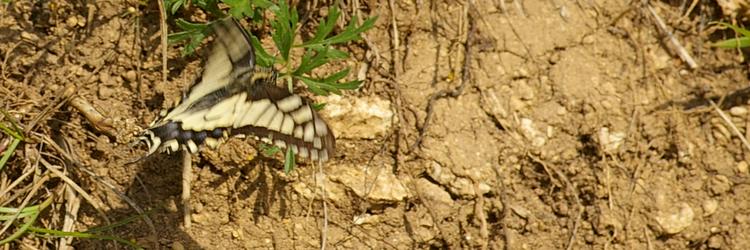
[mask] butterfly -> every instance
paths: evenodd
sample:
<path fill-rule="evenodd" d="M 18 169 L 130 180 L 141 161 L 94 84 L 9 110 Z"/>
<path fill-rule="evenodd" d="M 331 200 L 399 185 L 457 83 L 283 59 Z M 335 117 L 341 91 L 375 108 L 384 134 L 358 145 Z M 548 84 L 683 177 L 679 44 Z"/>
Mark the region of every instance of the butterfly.
<path fill-rule="evenodd" d="M 204 144 L 214 149 L 231 136 L 248 137 L 253 136 L 283 149 L 290 148 L 297 156 L 315 161 L 326 161 L 335 154 L 335 137 L 327 122 L 320 117 L 307 98 L 292 93 L 285 87 L 276 84 L 277 73 L 274 69 L 255 66 L 255 56 L 249 34 L 236 19 L 230 17 L 211 23 L 210 28 L 215 35 L 212 49 L 206 58 L 202 73 L 184 94 L 174 107 L 161 112 L 158 118 L 138 136 L 138 141 L 143 142 L 149 147 L 147 156 L 159 152 L 175 152 L 179 150 L 187 150 L 192 153 L 197 153 Z"/>

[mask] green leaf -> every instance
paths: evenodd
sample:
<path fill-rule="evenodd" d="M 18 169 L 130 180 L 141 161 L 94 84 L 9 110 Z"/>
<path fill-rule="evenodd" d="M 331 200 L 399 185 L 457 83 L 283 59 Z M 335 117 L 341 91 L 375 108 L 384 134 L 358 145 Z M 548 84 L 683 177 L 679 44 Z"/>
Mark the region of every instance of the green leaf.
<path fill-rule="evenodd" d="M 722 48 L 726 49 L 741 48 L 750 47 L 750 37 L 739 37 L 741 38 L 736 38 L 724 40 L 714 43 L 713 43 L 709 46 Z"/>
<path fill-rule="evenodd" d="M 317 111 L 319 111 L 323 109 L 327 104 L 328 103 L 314 103 L 310 105 L 313 107 L 312 108 Z"/>
<path fill-rule="evenodd" d="M 174 15 L 184 3 L 184 0 L 164 0 L 165 5 L 165 9 L 169 9 L 172 15 Z"/>
<path fill-rule="evenodd" d="M 252 0 L 252 4 L 262 9 L 268 9 L 272 7 L 274 7 L 276 8 L 271 11 L 278 10 L 278 6 L 273 3 L 273 2 L 266 0 Z"/>
<path fill-rule="evenodd" d="M 184 31 L 173 33 L 168 36 L 168 40 L 170 44 L 174 44 L 180 42 L 184 40 L 188 40 L 182 52 L 183 56 L 187 55 L 192 54 L 195 50 L 210 32 L 210 23 L 205 24 L 201 23 L 192 23 L 180 18 L 175 20 L 177 26 Z"/>
<path fill-rule="evenodd" d="M 750 46 L 750 31 L 746 29 L 728 23 L 720 22 L 716 22 L 719 26 L 728 27 L 732 29 L 736 32 L 741 34 L 741 37 L 719 41 L 719 42 L 711 44 L 711 46 L 723 48 L 744 48 Z"/>
<path fill-rule="evenodd" d="M 285 155 L 284 170 L 287 175 L 295 168 L 296 164 L 295 154 L 291 148 L 292 147 L 288 147 Z"/>
<path fill-rule="evenodd" d="M 319 45 L 330 45 L 342 43 L 360 39 L 360 34 L 374 27 L 374 24 L 378 17 L 371 17 L 364 21 L 361 26 L 357 27 L 355 22 L 351 22 L 345 29 L 344 31 L 332 37 L 316 42 L 311 42 L 303 43 L 300 47 L 307 47 Z"/>
<path fill-rule="evenodd" d="M 218 6 L 218 0 L 192 0 L 192 3 L 204 10 L 209 12 L 210 13 L 214 16 L 220 18 L 218 19 L 225 17 L 226 15 L 220 9 Z"/>
<path fill-rule="evenodd" d="M 329 78 L 323 79 L 315 79 L 303 76 L 296 76 L 294 77 L 304 82 L 308 87 L 310 91 L 318 95 L 329 95 L 330 93 L 341 94 L 341 90 L 348 90 L 357 89 L 361 85 L 361 81 L 356 81 L 358 80 L 342 83 L 338 83 L 330 81 L 324 81 Z M 332 76 L 337 76 L 343 72 L 338 72 Z M 350 69 L 346 69 L 343 71 L 347 71 Z"/>
<path fill-rule="evenodd" d="M 255 53 L 256 59 L 256 63 L 261 66 L 266 67 L 272 67 L 274 62 L 276 61 L 276 57 L 273 56 L 268 53 L 262 46 L 258 38 L 251 34 L 251 45 L 253 46 Z"/>
<path fill-rule="evenodd" d="M 293 75 L 301 75 L 306 74 L 312 71 L 312 70 L 329 62 L 332 60 L 345 58 L 349 56 L 345 52 L 328 47 L 324 47 L 320 49 L 315 49 L 311 48 L 307 50 L 301 61 L 299 66 L 293 73 Z"/>
<path fill-rule="evenodd" d="M 281 54 L 283 60 L 288 62 L 290 52 L 294 39 L 294 34 L 298 20 L 296 9 L 290 9 L 285 0 L 279 1 L 279 7 L 278 11 L 275 11 L 276 19 L 270 23 L 273 29 L 272 37 Z"/>
<path fill-rule="evenodd" d="M 309 44 L 317 43 L 321 42 L 324 38 L 328 36 L 335 26 L 336 22 L 340 15 L 339 9 L 334 5 L 330 10 L 328 14 L 327 19 L 322 21 L 321 22 L 317 29 L 314 38 L 304 43 Z"/>
<path fill-rule="evenodd" d="M 277 153 L 281 151 L 282 150 L 278 147 L 274 145 L 270 145 L 265 143 L 261 143 L 260 145 L 261 153 L 266 157 L 272 157 Z"/>
<path fill-rule="evenodd" d="M 251 4 L 250 0 L 222 0 L 223 3 L 227 4 L 230 8 L 229 13 L 234 17 L 240 19 L 246 17 L 253 17 L 254 9 Z"/>

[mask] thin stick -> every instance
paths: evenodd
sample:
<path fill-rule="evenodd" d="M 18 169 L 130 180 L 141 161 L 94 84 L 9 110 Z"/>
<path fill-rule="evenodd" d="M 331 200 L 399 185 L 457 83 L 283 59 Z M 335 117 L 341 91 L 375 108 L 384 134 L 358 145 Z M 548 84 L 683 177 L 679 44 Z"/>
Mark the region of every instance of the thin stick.
<path fill-rule="evenodd" d="M 160 14 L 159 16 L 160 20 L 161 45 L 162 47 L 162 80 L 165 85 L 167 82 L 167 77 L 168 71 L 167 64 L 168 60 L 167 56 L 167 29 L 165 13 L 166 13 L 163 1 L 157 1 Z"/>
<path fill-rule="evenodd" d="M 323 164 L 320 160 L 317 165 L 319 169 L 319 173 L 318 178 L 320 178 L 320 184 L 322 199 L 324 218 L 323 227 L 321 233 L 321 250 L 325 250 L 327 242 L 328 220 L 328 213 L 326 199 L 325 176 L 323 168 Z"/>
<path fill-rule="evenodd" d="M 649 4 L 646 4 L 645 6 L 654 18 L 657 25 L 661 30 L 669 39 L 672 44 L 673 44 L 675 51 L 685 63 L 687 63 L 690 68 L 694 69 L 698 68 L 698 65 L 689 53 L 674 36 L 672 32 L 668 28 L 667 26 L 661 18 Z"/>
<path fill-rule="evenodd" d="M 182 193 L 181 197 L 183 205 L 183 220 L 185 228 L 191 228 L 191 208 L 190 203 L 191 191 L 192 169 L 192 160 L 191 155 L 189 151 L 185 149 L 186 150 L 182 150 L 183 163 L 182 176 Z"/>
<path fill-rule="evenodd" d="M 746 148 L 746 149 L 750 150 L 750 144 L 731 120 L 716 104 L 716 103 L 709 99 L 708 101 L 714 109 L 720 116 L 723 120 L 732 130 L 732 131 L 736 137 L 737 136 Z"/>

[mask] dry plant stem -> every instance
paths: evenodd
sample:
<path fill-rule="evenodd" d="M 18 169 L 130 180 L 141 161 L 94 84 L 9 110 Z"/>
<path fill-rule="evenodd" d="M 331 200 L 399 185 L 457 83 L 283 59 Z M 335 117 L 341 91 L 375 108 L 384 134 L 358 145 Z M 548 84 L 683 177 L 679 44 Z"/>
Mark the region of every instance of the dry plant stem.
<path fill-rule="evenodd" d="M 158 1 L 158 6 L 160 13 L 159 17 L 160 23 L 161 42 L 162 52 L 162 80 L 165 85 L 167 82 L 168 67 L 167 66 L 168 58 L 167 49 L 167 33 L 168 33 L 165 14 L 166 13 L 163 1 Z"/>
<path fill-rule="evenodd" d="M 507 250 L 515 249 L 513 246 L 513 240 L 512 235 L 508 226 L 506 219 L 509 218 L 510 210 L 510 204 L 508 200 L 506 189 L 502 176 L 500 172 L 497 168 L 493 168 L 496 174 L 496 178 L 499 185 L 499 189 L 498 191 L 502 205 L 502 217 L 500 222 L 503 229 L 502 233 L 504 238 L 504 249 Z"/>
<path fill-rule="evenodd" d="M 65 212 L 63 226 L 63 231 L 67 232 L 71 232 L 75 231 L 74 225 L 77 220 L 78 216 L 78 212 L 80 208 L 80 203 L 81 199 L 77 196 L 73 189 L 66 187 L 64 191 L 65 193 L 65 199 L 66 203 L 65 208 Z M 63 250 L 72 249 L 69 245 L 74 238 L 72 237 L 61 237 L 58 249 Z"/>
<path fill-rule="evenodd" d="M 40 187 L 49 180 L 49 175 L 45 172 L 42 177 L 34 182 L 31 190 L 26 197 L 18 207 L 17 211 L 11 219 L 6 221 L 4 227 L 0 231 L 0 235 L 3 235 L 5 232 L 13 223 L 18 217 L 31 199 L 31 198 L 35 196 Z"/>
<path fill-rule="evenodd" d="M 183 160 L 182 165 L 183 166 L 182 173 L 182 192 L 181 199 L 183 207 L 183 222 L 185 228 L 191 228 L 191 208 L 190 201 L 191 191 L 192 171 L 192 160 L 191 155 L 188 150 L 182 150 L 182 156 Z"/>
<path fill-rule="evenodd" d="M 7 62 L 8 61 L 10 57 L 10 53 L 18 47 L 21 43 L 22 42 L 17 42 L 7 50 L 4 56 L 4 58 L 1 65 L 0 66 L 0 78 L 1 76 L 3 80 L 7 80 L 6 72 L 7 66 L 8 65 Z"/>
<path fill-rule="evenodd" d="M 426 107 L 426 115 L 422 126 L 419 130 L 417 138 L 413 144 L 407 149 L 407 152 L 412 152 L 417 147 L 421 146 L 422 141 L 427 130 L 430 124 L 430 119 L 433 113 L 434 102 L 442 98 L 451 97 L 455 98 L 461 95 L 465 87 L 470 80 L 471 52 L 472 45 L 474 42 L 474 36 L 476 32 L 475 18 L 473 14 L 469 14 L 468 23 L 468 27 L 469 31 L 464 45 L 464 60 L 462 70 L 461 84 L 454 89 L 447 89 L 441 90 L 431 95 Z M 473 7 L 469 1 L 470 6 L 467 8 L 473 10 Z M 475 11 L 470 11 L 472 13 Z"/>
<path fill-rule="evenodd" d="M 94 208 L 105 220 L 109 224 L 110 222 L 108 218 L 101 208 L 101 204 L 95 201 L 93 197 L 85 191 L 74 181 L 67 177 L 67 175 L 57 169 L 43 158 L 39 158 L 41 164 L 48 170 L 57 177 L 61 179 L 71 188 L 80 194 L 87 202 L 91 204 Z"/>
<path fill-rule="evenodd" d="M 325 250 L 327 243 L 328 221 L 328 212 L 326 200 L 327 195 L 326 192 L 326 184 L 325 186 L 326 181 L 325 174 L 322 162 L 319 161 L 318 164 L 314 164 L 319 168 L 319 173 L 318 178 L 320 178 L 319 183 L 320 185 L 322 198 L 321 199 L 323 207 L 324 219 L 323 223 L 323 227 L 321 231 L 321 250 Z"/>
<path fill-rule="evenodd" d="M 734 135 L 738 137 L 743 144 L 747 150 L 750 150 L 750 144 L 731 120 L 716 104 L 716 103 L 711 100 L 709 100 L 709 102 L 714 109 L 719 115 L 726 124 L 731 128 Z"/>
<path fill-rule="evenodd" d="M 80 112 L 96 129 L 110 136 L 115 136 L 116 134 L 112 119 L 108 117 L 103 116 L 98 110 L 94 108 L 92 104 L 83 98 L 75 94 L 69 101 L 70 105 Z"/>
<path fill-rule="evenodd" d="M 685 63 L 687 63 L 690 68 L 694 69 L 698 68 L 698 65 L 689 53 L 674 36 L 662 19 L 650 5 L 650 4 L 646 3 L 645 6 L 654 18 L 657 25 L 659 27 L 663 34 L 667 36 L 674 47 L 675 51 Z"/>
<path fill-rule="evenodd" d="M 489 234 L 486 214 L 484 210 L 484 203 L 485 203 L 483 194 L 477 193 L 475 203 L 475 209 L 474 213 L 477 217 L 475 218 L 479 221 L 480 227 L 480 235 L 482 238 L 482 245 L 481 249 L 488 249 L 489 238 Z M 479 188 L 479 182 L 475 181 L 474 186 L 475 191 L 481 190 Z"/>
<path fill-rule="evenodd" d="M 398 29 L 398 25 L 395 16 L 395 5 L 394 0 L 389 0 L 388 2 L 391 14 L 392 38 L 392 42 L 393 64 L 393 71 L 394 79 L 398 81 L 401 68 L 401 62 L 397 59 L 400 58 L 399 52 L 400 50 L 400 39 Z"/>
<path fill-rule="evenodd" d="M 152 234 L 156 234 L 155 226 L 154 226 L 153 222 L 149 217 L 144 215 L 144 211 L 131 199 L 121 192 L 120 192 L 111 184 L 104 180 L 98 176 L 92 171 L 83 166 L 80 162 L 76 161 L 69 153 L 65 151 L 50 138 L 46 135 L 36 139 L 44 142 L 53 149 L 65 159 L 78 169 L 82 171 L 90 176 L 95 180 L 106 187 L 127 203 L 139 214 L 143 216 L 143 219 L 150 229 Z M 104 215 L 104 219 L 107 224 L 111 224 L 110 220 Z M 100 210 L 97 210 L 98 213 L 103 214 Z M 91 202 L 89 199 L 87 202 Z M 92 204 L 95 208 L 97 207 Z"/>
<path fill-rule="evenodd" d="M 8 196 L 5 195 L 12 190 L 29 176 L 35 172 L 33 168 L 28 168 L 28 170 L 26 171 L 19 177 L 15 180 L 5 189 L 1 191 L 0 192 L 0 205 L 4 205 L 11 200 L 5 200 Z"/>

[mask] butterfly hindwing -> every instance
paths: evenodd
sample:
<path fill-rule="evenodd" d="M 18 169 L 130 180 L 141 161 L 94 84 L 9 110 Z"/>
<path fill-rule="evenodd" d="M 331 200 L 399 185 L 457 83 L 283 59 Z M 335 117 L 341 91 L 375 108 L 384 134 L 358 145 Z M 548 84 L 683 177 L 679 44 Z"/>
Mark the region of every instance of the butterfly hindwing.
<path fill-rule="evenodd" d="M 214 147 L 230 136 L 256 136 L 268 143 L 284 148 L 290 147 L 295 153 L 301 157 L 324 161 L 333 156 L 335 149 L 335 138 L 327 124 L 311 106 L 311 102 L 303 97 L 290 93 L 288 89 L 276 84 L 276 74 L 274 70 L 254 66 L 254 53 L 248 34 L 234 18 L 228 18 L 213 23 L 211 27 L 215 34 L 212 49 L 205 62 L 202 74 L 188 90 L 181 101 L 173 108 L 158 118 L 139 138 L 149 146 L 149 155 L 158 152 L 174 152 L 181 149 L 196 153 L 203 144 Z"/>

